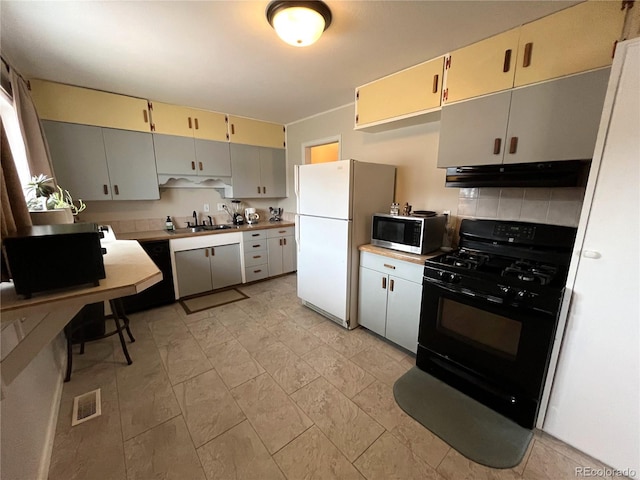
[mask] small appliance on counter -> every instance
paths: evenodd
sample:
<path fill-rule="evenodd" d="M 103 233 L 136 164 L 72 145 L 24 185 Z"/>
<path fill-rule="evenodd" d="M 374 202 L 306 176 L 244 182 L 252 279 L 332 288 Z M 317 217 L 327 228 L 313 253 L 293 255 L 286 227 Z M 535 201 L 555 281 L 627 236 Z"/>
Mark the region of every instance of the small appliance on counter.
<path fill-rule="evenodd" d="M 271 216 L 269 220 L 269 221 L 273 222 L 280 221 L 282 220 L 283 210 L 284 209 L 280 208 L 269 207 L 269 211 Z"/>
<path fill-rule="evenodd" d="M 371 234 L 371 244 L 377 246 L 415 254 L 424 255 L 441 247 L 447 219 L 446 215 L 437 215 L 433 212 L 425 211 L 417 211 L 411 216 L 401 216 L 378 213 L 373 214 Z"/>
<path fill-rule="evenodd" d="M 248 208 L 246 209 L 245 210 L 245 215 L 246 223 L 249 224 L 254 224 L 258 223 L 260 217 L 255 208 Z"/>
<path fill-rule="evenodd" d="M 76 223 L 74 224 L 40 225 L 20 229 L 13 235 L 6 238 L 3 242 L 6 249 L 8 262 L 16 293 L 30 298 L 33 293 L 87 284 L 99 285 L 99 280 L 106 278 L 101 241 L 103 234 L 94 223 Z"/>
<path fill-rule="evenodd" d="M 231 212 L 234 225 L 243 225 L 244 223 L 243 210 L 243 206 L 241 200 L 231 200 L 232 208 Z"/>

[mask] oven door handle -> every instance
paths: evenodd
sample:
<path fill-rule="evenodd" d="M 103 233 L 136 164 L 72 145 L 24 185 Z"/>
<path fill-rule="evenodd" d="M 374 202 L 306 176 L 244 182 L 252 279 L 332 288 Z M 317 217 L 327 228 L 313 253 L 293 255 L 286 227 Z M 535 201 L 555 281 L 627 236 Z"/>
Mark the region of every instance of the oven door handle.
<path fill-rule="evenodd" d="M 469 290 L 460 288 L 452 288 L 437 280 L 429 278 L 424 278 L 424 282 L 432 285 L 436 287 L 455 294 L 461 294 L 469 297 L 476 298 L 480 298 L 489 302 L 499 304 L 503 304 L 503 299 L 501 298 L 488 295 L 478 294 Z"/>

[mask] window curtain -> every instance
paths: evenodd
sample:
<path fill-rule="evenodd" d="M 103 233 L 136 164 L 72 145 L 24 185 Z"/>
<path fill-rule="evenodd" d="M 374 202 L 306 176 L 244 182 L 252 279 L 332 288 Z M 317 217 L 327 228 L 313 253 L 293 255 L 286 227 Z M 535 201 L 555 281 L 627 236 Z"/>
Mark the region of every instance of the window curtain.
<path fill-rule="evenodd" d="M 1 204 L 0 221 L 0 248 L 1 246 L 1 240 L 16 232 L 18 228 L 31 226 L 32 222 L 28 211 L 22 187 L 13 158 L 5 130 L 1 120 L 0 121 L 1 138 L 0 151 L 1 160 L 0 167 L 0 200 Z M 1 281 L 8 281 L 10 277 L 7 266 L 4 248 L 2 248 L 0 271 Z"/>
<path fill-rule="evenodd" d="M 31 98 L 29 85 L 12 67 L 10 70 L 12 91 L 14 102 L 24 141 L 27 159 L 31 175 L 44 174 L 54 179 L 54 174 L 49 151 L 37 112 Z"/>

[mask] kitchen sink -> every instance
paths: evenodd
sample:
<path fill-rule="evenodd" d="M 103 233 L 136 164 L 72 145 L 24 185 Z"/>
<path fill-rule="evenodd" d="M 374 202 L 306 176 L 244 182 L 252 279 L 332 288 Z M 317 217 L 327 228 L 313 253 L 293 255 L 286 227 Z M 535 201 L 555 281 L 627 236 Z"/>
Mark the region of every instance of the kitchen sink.
<path fill-rule="evenodd" d="M 237 229 L 239 226 L 223 224 L 218 225 L 200 225 L 193 227 L 189 227 L 176 229 L 171 231 L 167 231 L 168 234 L 174 234 L 195 233 L 209 231 L 216 231 L 232 229 Z"/>
<path fill-rule="evenodd" d="M 201 228 L 208 231 L 211 230 L 215 231 L 216 230 L 222 230 L 238 228 L 237 226 L 231 225 L 221 224 L 217 224 L 219 225 L 205 225 L 201 227 L 195 227 L 197 228 Z"/>

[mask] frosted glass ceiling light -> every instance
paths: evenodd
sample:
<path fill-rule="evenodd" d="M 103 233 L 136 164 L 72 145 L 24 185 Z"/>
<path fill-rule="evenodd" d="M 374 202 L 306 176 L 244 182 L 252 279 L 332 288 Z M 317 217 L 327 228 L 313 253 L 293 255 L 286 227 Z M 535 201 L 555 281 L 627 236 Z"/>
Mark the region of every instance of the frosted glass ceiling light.
<path fill-rule="evenodd" d="M 327 5 L 321 1 L 273 1 L 268 6 L 266 12 L 267 19 L 281 39 L 291 45 L 298 47 L 308 46 L 316 42 L 323 32 L 331 23 L 331 13 Z"/>

